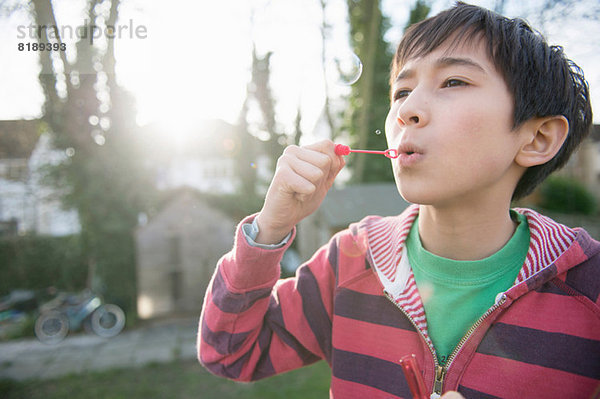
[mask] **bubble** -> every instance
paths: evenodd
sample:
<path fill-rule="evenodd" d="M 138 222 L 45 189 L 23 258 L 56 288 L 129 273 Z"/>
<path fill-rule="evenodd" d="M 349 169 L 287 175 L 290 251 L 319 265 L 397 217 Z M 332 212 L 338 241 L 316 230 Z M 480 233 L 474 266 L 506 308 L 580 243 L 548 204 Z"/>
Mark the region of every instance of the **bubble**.
<path fill-rule="evenodd" d="M 257 168 L 257 164 L 256 166 L 255 162 L 251 162 L 250 165 L 250 166 L 252 169 L 256 169 Z"/>
<path fill-rule="evenodd" d="M 339 243 L 339 247 L 342 254 L 347 257 L 354 258 L 363 256 L 366 254 L 368 247 L 368 236 L 365 230 L 359 230 L 358 234 L 351 236 L 343 236 Z"/>
<path fill-rule="evenodd" d="M 377 135 L 381 135 L 382 133 L 382 131 L 378 129 L 376 130 L 375 131 L 376 136 Z"/>
<path fill-rule="evenodd" d="M 325 69 L 328 80 L 336 84 L 345 85 L 351 85 L 358 81 L 362 73 L 363 66 L 359 57 L 354 53 L 350 51 L 340 52 L 331 55 L 326 61 Z"/>
<path fill-rule="evenodd" d="M 70 147 L 66 149 L 65 152 L 68 157 L 73 157 L 75 154 L 75 149 L 71 147 Z"/>

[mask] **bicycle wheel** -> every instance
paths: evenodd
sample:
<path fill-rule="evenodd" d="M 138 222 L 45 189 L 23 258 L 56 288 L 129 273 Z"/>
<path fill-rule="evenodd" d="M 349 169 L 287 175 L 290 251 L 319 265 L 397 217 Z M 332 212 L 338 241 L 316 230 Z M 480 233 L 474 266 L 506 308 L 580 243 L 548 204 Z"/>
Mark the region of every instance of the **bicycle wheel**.
<path fill-rule="evenodd" d="M 124 327 L 125 323 L 125 315 L 123 310 L 119 306 L 112 304 L 107 304 L 101 306 L 92 313 L 90 321 L 91 323 L 91 327 L 95 334 L 102 337 L 112 337 L 118 335 Z"/>
<path fill-rule="evenodd" d="M 41 342 L 49 344 L 55 344 L 60 342 L 67 336 L 69 329 L 69 322 L 67 317 L 65 314 L 58 311 L 49 311 L 39 316 L 36 321 L 34 330 L 36 336 Z"/>

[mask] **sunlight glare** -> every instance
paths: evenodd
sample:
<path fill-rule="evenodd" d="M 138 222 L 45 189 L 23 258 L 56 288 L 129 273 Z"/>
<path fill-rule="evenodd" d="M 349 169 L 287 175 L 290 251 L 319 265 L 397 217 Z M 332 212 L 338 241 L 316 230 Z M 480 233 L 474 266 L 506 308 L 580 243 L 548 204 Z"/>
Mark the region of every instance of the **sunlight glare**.
<path fill-rule="evenodd" d="M 148 40 L 122 41 L 122 47 L 117 49 L 119 80 L 133 92 L 136 98 L 138 111 L 137 124 L 156 123 L 165 129 L 169 136 L 186 134 L 199 120 L 217 118 L 235 122 L 245 96 L 246 83 L 249 78 L 250 43 L 239 39 L 248 36 L 243 33 L 244 26 L 223 26 L 220 9 L 214 3 L 177 1 L 167 7 L 148 2 L 141 17 L 148 29 Z M 244 64 L 248 64 L 244 75 Z"/>

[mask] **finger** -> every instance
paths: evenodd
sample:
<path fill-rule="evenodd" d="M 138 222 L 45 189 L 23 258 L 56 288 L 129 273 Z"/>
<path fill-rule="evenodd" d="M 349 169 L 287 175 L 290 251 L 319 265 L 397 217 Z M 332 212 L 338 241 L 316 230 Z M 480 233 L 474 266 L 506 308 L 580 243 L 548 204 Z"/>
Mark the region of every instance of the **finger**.
<path fill-rule="evenodd" d="M 303 148 L 307 148 L 313 150 L 324 153 L 328 153 L 331 152 L 335 153 L 334 148 L 335 150 L 335 144 L 330 140 L 326 139 L 320 141 L 303 146 Z"/>
<path fill-rule="evenodd" d="M 304 161 L 312 164 L 318 167 L 324 171 L 328 173 L 331 166 L 332 161 L 331 157 L 327 154 L 316 149 L 308 147 L 289 146 L 285 149 L 284 154 L 285 155 L 293 156 Z"/>
<path fill-rule="evenodd" d="M 328 181 L 330 181 L 332 185 L 334 183 L 333 182 L 337 176 L 345 166 L 346 165 L 345 160 L 343 156 L 338 156 L 339 160 L 336 163 L 336 168 L 331 170 L 329 175 L 328 177 Z"/>
<path fill-rule="evenodd" d="M 327 177 L 327 182 L 330 187 L 339 173 L 344 167 L 346 163 L 344 157 L 335 153 L 335 144 L 330 140 L 325 140 L 303 147 L 318 152 L 326 156 L 330 159 L 322 159 L 320 166 L 326 171 Z"/>
<path fill-rule="evenodd" d="M 276 179 L 282 191 L 288 193 L 310 195 L 314 193 L 316 189 L 316 185 L 304 177 L 295 172 L 289 164 L 283 163 L 280 168 L 280 170 L 276 177 Z"/>
<path fill-rule="evenodd" d="M 337 168 L 337 164 L 336 161 L 344 159 L 343 157 L 335 153 L 335 144 L 330 140 L 323 140 L 318 142 L 308 145 L 303 148 L 305 148 L 318 152 L 328 156 L 333 163 L 336 163 L 335 167 Z"/>
<path fill-rule="evenodd" d="M 294 146 L 289 146 L 284 151 L 284 155 L 296 157 L 317 166 L 322 169 L 326 177 L 324 183 L 327 187 L 331 187 L 336 177 L 345 165 L 345 160 L 343 156 L 335 154 L 335 144 L 329 140 L 325 140 L 302 147 Z M 314 179 L 312 181 L 316 183 Z"/>
<path fill-rule="evenodd" d="M 288 163 L 294 172 L 301 176 L 312 183 L 317 186 L 323 182 L 327 176 L 328 171 L 325 171 L 319 167 L 315 165 L 297 158 L 292 158 Z"/>

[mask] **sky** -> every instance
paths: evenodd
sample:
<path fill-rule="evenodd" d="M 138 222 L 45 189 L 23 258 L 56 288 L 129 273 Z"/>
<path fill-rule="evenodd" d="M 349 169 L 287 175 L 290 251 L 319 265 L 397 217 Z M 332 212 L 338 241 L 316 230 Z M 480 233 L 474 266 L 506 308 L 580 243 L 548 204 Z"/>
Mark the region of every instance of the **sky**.
<path fill-rule="evenodd" d="M 283 128 L 291 132 L 298 109 L 303 113 L 303 132 L 310 132 L 319 118 L 324 102 L 325 79 L 321 62 L 322 42 L 320 28 L 322 14 L 319 1 L 293 0 L 195 0 L 174 0 L 167 2 L 135 0 L 123 0 L 118 25 L 124 28 L 115 40 L 118 82 L 132 92 L 136 97 L 138 113 L 136 117 L 139 124 L 157 123 L 174 132 L 183 131 L 201 119 L 219 118 L 235 123 L 244 99 L 250 75 L 252 45 L 260 55 L 272 50 L 272 88 L 277 100 L 277 118 Z M 24 9 L 0 18 L 0 101 L 0 120 L 40 117 L 43 98 L 38 81 L 39 65 L 37 51 L 18 51 L 17 45 L 32 41 L 27 37 L 20 37 L 32 21 Z M 596 122 L 600 121 L 600 47 L 594 38 L 600 37 L 600 22 L 578 18 L 583 9 L 560 10 L 567 18 L 550 18 L 542 25 L 537 13 L 532 11 L 540 1 L 521 2 L 513 0 L 505 11 L 508 16 L 524 16 L 546 35 L 550 43 L 563 45 L 567 54 L 584 69 L 591 87 Z M 349 53 L 345 0 L 329 0 L 326 12 L 327 21 L 331 25 L 326 53 Z M 393 28 L 385 36 L 390 42 L 397 43 L 407 19 L 410 6 L 414 0 L 383 0 L 383 12 L 391 19 Z M 53 0 L 59 26 L 81 27 L 83 19 L 84 0 Z M 349 85 L 327 81 L 334 97 L 348 92 Z M 74 55 L 73 47 L 77 37 L 66 37 L 67 57 L 72 60 Z M 453 4 L 449 0 L 433 1 L 433 14 Z M 496 0 L 471 2 L 492 8 Z M 102 46 L 102 37 L 96 42 Z M 132 34 L 136 30 L 145 34 Z"/>

